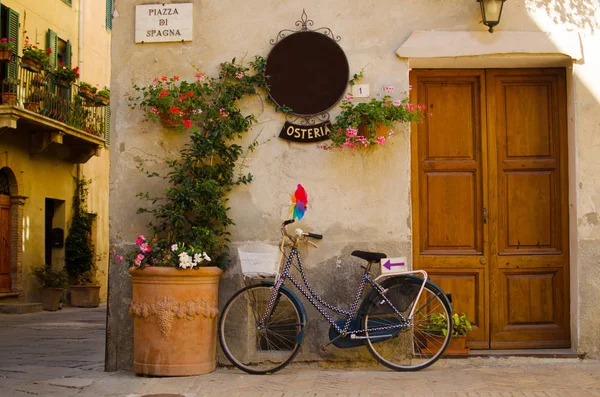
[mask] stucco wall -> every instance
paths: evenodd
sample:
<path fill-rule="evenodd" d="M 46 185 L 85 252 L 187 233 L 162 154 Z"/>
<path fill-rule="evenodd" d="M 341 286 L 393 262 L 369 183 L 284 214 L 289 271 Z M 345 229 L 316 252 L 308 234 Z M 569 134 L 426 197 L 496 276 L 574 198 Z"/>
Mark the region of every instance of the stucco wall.
<path fill-rule="evenodd" d="M 106 6 L 104 1 L 84 1 L 82 36 L 79 31 L 80 21 L 79 0 L 73 0 L 71 7 L 62 1 L 32 0 L 4 0 L 1 4 L 18 12 L 20 23 L 18 56 L 22 55 L 22 49 L 26 41 L 45 49 L 47 29 L 55 31 L 60 39 L 69 40 L 72 46 L 72 66 L 81 66 L 81 80 L 102 87 L 110 83 L 110 34 L 105 25 Z M 49 198 L 66 201 L 59 217 L 65 218 L 61 226 L 67 236 L 74 187 L 72 176 L 76 175 L 76 166 L 53 158 L 49 155 L 30 155 L 27 148 L 30 143 L 29 133 L 25 137 L 17 131 L 4 132 L 0 140 L 0 148 L 6 155 L 6 164 L 16 174 L 18 182 L 23 184 L 21 194 L 28 197 L 24 205 L 25 231 L 23 258 L 23 275 L 26 301 L 39 301 L 37 285 L 29 273 L 32 267 L 40 267 L 44 262 L 44 199 Z M 108 174 L 110 155 L 108 148 L 102 148 L 99 157 L 92 157 L 82 168 L 83 175 L 92 180 L 89 191 L 89 210 L 98 214 L 94 229 L 96 249 L 99 260 L 98 264 L 100 272 L 98 276 L 101 286 L 101 300 L 106 301 L 107 292 L 109 244 L 108 235 Z M 64 262 L 64 249 L 53 249 L 53 262 L 56 267 L 61 268 Z"/>
<path fill-rule="evenodd" d="M 415 31 L 484 31 L 477 2 L 470 0 L 393 0 L 350 2 L 335 0 L 326 3 L 310 0 L 302 4 L 269 0 L 246 2 L 210 1 L 194 2 L 194 40 L 190 43 L 134 44 L 134 7 L 144 1 L 120 2 L 116 6 L 119 17 L 113 21 L 113 31 L 120 40 L 113 41 L 113 103 L 113 148 L 111 166 L 111 245 L 122 254 L 134 244 L 135 232 L 144 232 L 147 219 L 134 214 L 140 203 L 133 197 L 140 191 L 158 191 L 161 187 L 150 183 L 136 168 L 137 164 L 152 169 L 162 169 L 165 158 L 176 156 L 182 137 L 155 124 L 142 122 L 143 113 L 129 110 L 124 97 L 133 83 L 149 83 L 155 77 L 164 75 L 192 79 L 196 68 L 208 74 L 216 74 L 218 63 L 233 58 L 249 60 L 256 54 L 266 57 L 272 47 L 269 43 L 281 29 L 293 29 L 304 8 L 317 27 L 326 26 L 342 38 L 339 43 L 348 58 L 351 75 L 365 67 L 365 76 L 361 82 L 369 84 L 373 93 L 385 85 L 393 85 L 396 93 L 408 90 L 409 59 L 399 59 L 395 51 Z M 401 125 L 389 144 L 374 151 L 352 152 L 325 152 L 314 144 L 289 143 L 276 137 L 285 119 L 271 107 L 256 100 L 249 100 L 243 105 L 255 111 L 261 121 L 242 141 L 247 144 L 256 136 L 262 144 L 244 162 L 244 171 L 255 175 L 251 185 L 236 188 L 230 197 L 231 215 L 237 225 L 231 229 L 234 244 L 249 240 L 278 241 L 280 221 L 287 217 L 289 198 L 297 183 L 302 183 L 309 193 L 309 211 L 299 226 L 326 235 L 318 249 L 307 248 L 306 264 L 318 290 L 334 303 L 345 300 L 354 284 L 348 281 L 358 270 L 357 261 L 347 260 L 352 249 L 380 250 L 394 256 L 411 256 L 410 165 L 409 128 Z M 572 166 L 573 175 L 586 187 L 573 192 L 572 207 L 583 224 L 585 212 L 595 212 L 595 178 L 600 165 L 595 163 L 593 152 L 594 135 L 600 122 L 600 85 L 593 71 L 598 63 L 587 56 L 599 47 L 594 33 L 599 25 L 594 9 L 585 7 L 586 1 L 571 9 L 561 7 L 561 1 L 512 0 L 507 3 L 498 31 L 573 31 L 581 33 L 585 58 L 575 65 L 570 108 L 572 121 L 570 134 L 578 147 L 570 149 L 577 166 Z M 592 326 L 599 311 L 588 299 L 597 298 L 600 276 L 595 270 L 595 252 L 600 249 L 597 237 L 583 240 L 584 226 L 573 226 L 575 245 L 571 247 L 578 259 L 572 263 L 572 299 L 576 309 L 572 312 L 574 333 L 581 334 L 581 343 L 575 346 L 580 352 L 598 356 L 600 336 Z M 131 288 L 124 264 L 111 263 L 110 272 L 111 285 L 109 308 L 108 369 L 131 368 L 132 331 L 127 311 Z M 326 341 L 327 324 L 319 320 L 316 312 L 309 310 L 309 318 L 313 318 L 299 360 L 345 359 L 361 353 L 333 349 L 327 353 L 320 352 L 316 346 Z M 239 264 L 234 260 L 235 266 L 224 274 L 221 284 L 221 304 L 240 286 Z M 587 280 L 580 285 L 577 275 L 585 270 Z M 333 119 L 340 109 L 336 108 L 330 111 Z"/>

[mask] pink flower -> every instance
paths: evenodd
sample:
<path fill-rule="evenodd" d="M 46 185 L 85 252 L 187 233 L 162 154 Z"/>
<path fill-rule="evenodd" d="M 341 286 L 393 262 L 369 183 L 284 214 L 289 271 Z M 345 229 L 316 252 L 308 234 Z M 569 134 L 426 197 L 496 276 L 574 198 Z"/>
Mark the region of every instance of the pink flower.
<path fill-rule="evenodd" d="M 353 137 L 357 136 L 357 132 L 358 132 L 356 128 L 348 127 L 350 128 L 347 128 L 345 133 L 347 137 Z"/>
<path fill-rule="evenodd" d="M 137 255 L 136 259 L 141 261 L 142 260 L 146 257 L 144 255 L 140 253 L 140 254 Z"/>
<path fill-rule="evenodd" d="M 405 105 L 406 109 L 410 111 L 414 111 L 415 108 L 413 104 L 408 103 L 408 104 Z"/>
<path fill-rule="evenodd" d="M 409 84 L 408 88 L 410 92 L 412 89 L 412 85 Z"/>
<path fill-rule="evenodd" d="M 154 84 L 155 83 L 159 81 L 159 78 L 157 77 L 153 79 Z"/>
<path fill-rule="evenodd" d="M 394 87 L 392 86 L 385 86 L 384 89 L 386 92 L 392 92 L 394 91 Z"/>
<path fill-rule="evenodd" d="M 156 107 L 152 107 L 150 111 L 151 113 L 155 114 L 159 114 L 159 112 L 157 108 Z"/>
<path fill-rule="evenodd" d="M 152 251 L 152 248 L 146 243 L 144 243 L 140 245 L 140 250 L 143 252 L 147 253 Z"/>
<path fill-rule="evenodd" d="M 240 73 L 236 73 L 235 76 L 237 78 L 241 80 L 244 76 L 244 73 L 242 72 L 238 72 Z"/>
<path fill-rule="evenodd" d="M 377 142 L 378 140 L 378 144 L 383 145 L 386 143 L 386 139 L 385 136 L 379 136 Z"/>
<path fill-rule="evenodd" d="M 348 96 L 345 96 L 343 100 L 346 102 L 350 102 L 353 98 L 354 97 L 350 95 L 346 95 Z"/>
<path fill-rule="evenodd" d="M 139 246 L 144 243 L 146 242 L 146 238 L 142 235 L 139 235 L 137 239 L 136 240 L 136 244 Z"/>
<path fill-rule="evenodd" d="M 188 119 L 189 120 L 184 120 L 183 125 L 187 128 L 191 128 L 192 124 L 192 121 Z"/>
<path fill-rule="evenodd" d="M 229 113 L 226 112 L 224 108 L 220 108 L 219 110 L 219 114 L 223 117 L 228 117 Z"/>
<path fill-rule="evenodd" d="M 137 268 L 138 267 L 141 265 L 141 260 L 136 259 L 134 262 L 134 264 Z"/>
<path fill-rule="evenodd" d="M 196 73 L 195 77 L 200 81 L 203 82 L 205 79 L 205 75 L 202 73 Z"/>
<path fill-rule="evenodd" d="M 115 254 L 115 258 L 118 263 L 121 263 L 123 258 L 122 256 L 117 254 L 116 256 Z"/>
<path fill-rule="evenodd" d="M 393 105 L 396 106 L 396 107 L 401 105 L 402 104 L 402 100 L 398 99 L 393 101 Z"/>

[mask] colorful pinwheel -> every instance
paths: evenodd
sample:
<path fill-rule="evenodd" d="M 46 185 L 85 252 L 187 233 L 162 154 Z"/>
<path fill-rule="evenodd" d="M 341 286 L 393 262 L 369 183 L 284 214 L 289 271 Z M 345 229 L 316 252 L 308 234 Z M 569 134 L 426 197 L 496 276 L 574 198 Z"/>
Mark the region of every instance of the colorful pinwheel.
<path fill-rule="evenodd" d="M 293 216 L 293 219 L 301 220 L 306 212 L 308 203 L 307 194 L 302 185 L 298 183 L 295 193 L 291 196 L 292 204 L 293 202 L 290 212 Z"/>

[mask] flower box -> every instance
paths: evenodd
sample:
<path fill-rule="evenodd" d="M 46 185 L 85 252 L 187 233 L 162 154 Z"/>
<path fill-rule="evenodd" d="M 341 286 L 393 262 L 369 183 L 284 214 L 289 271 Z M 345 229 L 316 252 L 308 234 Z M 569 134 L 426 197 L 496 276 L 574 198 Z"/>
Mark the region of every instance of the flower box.
<path fill-rule="evenodd" d="M 24 56 L 21 59 L 21 66 L 25 69 L 26 69 L 35 73 L 39 73 L 42 69 L 42 64 L 31 58 Z"/>
<path fill-rule="evenodd" d="M 8 49 L 9 50 L 0 50 L 0 61 L 5 61 L 3 62 L 10 61 L 12 57 L 12 50 Z"/>

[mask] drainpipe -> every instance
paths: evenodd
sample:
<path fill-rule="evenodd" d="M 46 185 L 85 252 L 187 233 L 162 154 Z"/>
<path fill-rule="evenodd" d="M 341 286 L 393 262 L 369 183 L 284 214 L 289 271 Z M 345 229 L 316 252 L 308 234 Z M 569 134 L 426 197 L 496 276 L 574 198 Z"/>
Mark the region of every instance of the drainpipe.
<path fill-rule="evenodd" d="M 84 17 L 83 8 L 84 0 L 79 0 L 79 19 L 78 42 L 78 63 L 79 69 L 81 74 L 83 70 L 82 65 L 83 67 L 83 35 Z"/>

